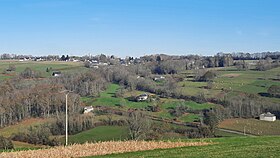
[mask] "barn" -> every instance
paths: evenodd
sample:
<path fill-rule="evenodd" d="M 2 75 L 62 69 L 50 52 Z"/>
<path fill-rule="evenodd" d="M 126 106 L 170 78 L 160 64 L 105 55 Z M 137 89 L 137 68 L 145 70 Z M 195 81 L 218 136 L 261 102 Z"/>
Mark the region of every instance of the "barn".
<path fill-rule="evenodd" d="M 276 120 L 276 116 L 275 115 L 270 113 L 271 112 L 269 112 L 261 114 L 259 118 L 260 120 L 269 121 L 275 121 Z"/>

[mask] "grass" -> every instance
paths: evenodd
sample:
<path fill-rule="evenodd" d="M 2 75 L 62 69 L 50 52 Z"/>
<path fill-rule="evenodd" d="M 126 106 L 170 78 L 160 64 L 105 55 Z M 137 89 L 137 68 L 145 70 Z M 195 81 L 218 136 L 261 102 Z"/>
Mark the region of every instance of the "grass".
<path fill-rule="evenodd" d="M 226 157 L 229 158 L 233 158 L 237 157 L 242 158 L 268 157 L 275 158 L 279 157 L 280 151 L 279 145 L 280 143 L 280 136 L 262 136 L 260 137 L 234 137 L 220 138 L 198 139 L 181 139 L 182 144 L 176 140 L 173 140 L 165 145 L 164 142 L 107 142 L 95 144 L 87 144 L 53 148 L 41 150 L 33 150 L 18 152 L 5 152 L 0 154 L 1 157 L 27 157 L 25 156 L 34 157 L 39 157 L 50 155 L 57 157 L 81 157 L 86 156 L 89 158 L 132 158 L 155 157 L 168 158 L 172 157 L 177 158 L 183 158 L 187 157 L 196 158 L 203 158 L 207 157 L 212 158 L 222 158 Z M 89 156 L 91 155 L 104 155 L 102 156 Z M 188 144 L 192 144 L 195 146 L 188 146 Z M 172 148 L 162 149 L 166 147 L 170 147 Z M 202 142 L 202 144 L 196 143 L 198 142 Z M 207 146 L 207 142 L 210 143 Z M 186 147 L 184 144 L 185 141 Z M 172 144 L 174 141 L 174 145 Z"/>
<path fill-rule="evenodd" d="M 144 101 L 142 102 L 138 102 L 130 101 L 127 99 L 123 98 L 119 98 L 115 97 L 115 94 L 120 87 L 119 85 L 115 84 L 110 84 L 106 91 L 105 91 L 101 93 L 99 98 L 93 99 L 95 98 L 83 97 L 82 99 L 85 103 L 89 105 L 102 106 L 108 106 L 113 107 L 121 105 L 127 108 L 144 108 L 151 104 L 148 104 L 150 103 Z"/>
<path fill-rule="evenodd" d="M 13 133 L 17 133 L 28 128 L 28 127 L 37 125 L 45 123 L 51 121 L 51 119 L 34 118 L 29 118 L 31 119 L 27 119 L 20 122 L 16 124 L 5 127 L 0 129 L 0 135 L 1 135 L 7 138 L 11 136 Z"/>
<path fill-rule="evenodd" d="M 275 98 L 263 97 L 258 94 L 263 93 L 267 93 L 268 88 L 272 85 L 280 85 L 280 81 L 271 80 L 276 77 L 280 72 L 280 67 L 265 71 L 257 71 L 253 70 L 243 71 L 238 71 L 236 68 L 232 67 L 230 68 L 221 68 L 217 69 L 218 76 L 213 81 L 213 87 L 210 89 L 206 89 L 207 83 L 205 82 L 194 82 L 192 78 L 185 78 L 185 80 L 181 82 L 178 82 L 178 91 L 182 92 L 183 94 L 191 96 L 195 96 L 200 93 L 204 93 L 207 98 L 219 98 L 223 95 L 225 90 L 230 91 L 230 93 L 247 93 L 259 95 L 263 99 L 267 102 L 279 104 L 280 100 L 279 98 Z M 187 74 L 192 76 L 193 72 L 191 71 L 186 71 Z M 181 76 L 187 76 L 184 72 Z"/>
<path fill-rule="evenodd" d="M 183 101 L 175 99 L 171 99 L 169 100 L 165 100 L 161 106 L 161 107 L 166 109 L 175 107 L 181 105 L 186 106 L 193 110 L 202 110 L 211 108 L 215 106 L 215 104 L 207 103 L 200 104 L 192 101 Z"/>
<path fill-rule="evenodd" d="M 12 141 L 12 142 L 14 146 L 15 150 L 29 150 L 33 149 L 31 150 L 45 148 L 47 147 L 43 145 L 36 145 L 23 142 L 16 141 Z"/>
<path fill-rule="evenodd" d="M 41 72 L 43 78 L 44 77 L 50 77 L 52 74 L 52 71 L 58 71 L 65 72 L 77 72 L 84 71 L 88 70 L 82 65 L 84 64 L 77 62 L 70 62 L 50 61 L 39 61 L 41 62 L 29 61 L 22 62 L 15 60 L 1 60 L 0 63 L 0 80 L 2 80 L 10 78 L 24 71 L 25 68 L 28 67 L 36 71 Z M 8 72 L 5 74 L 1 73 L 4 72 L 9 66 L 10 65 L 15 65 L 16 69 L 16 71 L 12 72 Z M 46 72 L 47 67 L 48 68 L 53 70 L 48 72 Z"/>
<path fill-rule="evenodd" d="M 100 126 L 89 130 L 78 133 L 79 134 L 69 136 L 69 143 L 77 143 L 94 142 L 103 141 L 120 140 L 124 140 L 128 139 L 128 131 L 127 127 L 121 126 Z"/>
<path fill-rule="evenodd" d="M 155 103 L 151 102 L 146 102 L 148 101 L 138 102 L 130 101 L 126 98 L 144 93 L 145 92 L 138 91 L 134 91 L 125 93 L 125 98 L 119 98 L 115 97 L 115 94 L 120 87 L 119 85 L 115 84 L 110 84 L 106 91 L 105 91 L 101 93 L 99 98 L 93 99 L 95 98 L 83 97 L 82 96 L 82 101 L 88 105 L 101 106 L 105 106 L 116 107 L 120 105 L 121 105 L 126 109 L 131 108 L 135 108 L 142 109 L 150 105 L 152 105 Z M 201 104 L 191 101 L 183 101 L 176 99 L 165 99 L 161 98 L 159 104 L 161 108 L 161 112 L 153 112 L 155 113 L 150 112 L 149 114 L 167 119 L 174 119 L 175 117 L 171 115 L 170 116 L 169 109 L 180 105 L 186 106 L 193 110 L 200 110 L 209 109 L 215 106 L 214 104 L 209 103 L 205 103 Z M 178 119 L 181 121 L 188 122 L 192 122 L 198 120 L 199 120 L 199 116 L 194 114 L 189 114 Z"/>
<path fill-rule="evenodd" d="M 280 143 L 280 137 L 232 137 L 228 138 L 222 138 L 206 139 L 214 143 L 212 145 L 202 146 L 183 147 L 179 148 L 167 149 L 158 149 L 150 151 L 133 152 L 120 154 L 114 154 L 102 156 L 97 156 L 93 158 L 100 158 L 104 157 L 109 158 L 121 158 L 152 157 L 171 158 L 169 157 L 176 158 L 183 158 L 187 157 L 198 158 L 206 158 L 204 157 L 210 158 L 214 157 L 215 158 L 237 158 L 235 157 L 244 158 L 267 157 L 275 158 L 279 157 L 280 151 L 279 145 Z"/>
<path fill-rule="evenodd" d="M 235 133 L 231 133 L 223 131 L 217 129 L 215 132 L 215 135 L 218 137 L 241 137 L 246 135 L 237 134 Z"/>
<path fill-rule="evenodd" d="M 278 120 L 277 120 L 274 122 L 263 121 L 255 119 L 245 119 L 239 118 L 237 119 L 231 119 L 225 120 L 219 124 L 219 128 L 221 128 L 233 130 L 237 131 L 244 132 L 244 127 L 246 133 L 250 133 L 256 135 L 280 135 L 280 121 Z"/>
<path fill-rule="evenodd" d="M 185 122 L 190 122 L 199 121 L 200 120 L 200 116 L 197 114 L 196 114 L 189 113 L 184 115 L 180 117 L 179 116 L 179 120 Z"/>
<path fill-rule="evenodd" d="M 164 100 L 162 104 L 160 105 L 161 109 L 161 111 L 156 113 L 151 113 L 154 115 L 167 119 L 174 119 L 175 117 L 170 114 L 169 111 L 170 109 L 180 105 L 189 107 L 190 109 L 195 110 L 200 110 L 209 109 L 216 106 L 214 105 L 216 104 L 206 103 L 201 104 L 191 101 L 183 101 L 175 99 L 167 99 L 169 100 Z M 191 122 L 199 120 L 199 115 L 191 113 L 189 113 L 187 114 L 182 116 L 177 119 L 184 122 Z"/>

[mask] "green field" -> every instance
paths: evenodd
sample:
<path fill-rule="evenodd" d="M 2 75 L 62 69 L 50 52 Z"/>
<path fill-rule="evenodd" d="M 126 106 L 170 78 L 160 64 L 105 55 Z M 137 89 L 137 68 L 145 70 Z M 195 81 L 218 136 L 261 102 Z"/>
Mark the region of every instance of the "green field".
<path fill-rule="evenodd" d="M 212 145 L 202 146 L 187 147 L 168 149 L 160 149 L 149 151 L 137 152 L 133 152 L 120 154 L 116 154 L 101 156 L 95 156 L 94 158 L 100 157 L 113 158 L 128 158 L 137 157 L 141 158 L 146 157 L 175 158 L 183 158 L 187 157 L 202 158 L 207 158 L 211 157 L 218 158 L 234 158 L 238 157 L 239 158 L 247 158 L 266 157 L 275 158 L 279 157 L 280 151 L 280 137 L 232 137 L 228 138 L 221 138 L 207 139 L 203 141 L 209 141 L 213 143 Z M 191 140 L 194 141 L 196 140 Z"/>
<path fill-rule="evenodd" d="M 116 84 L 110 84 L 106 91 L 105 91 L 101 93 L 99 98 L 96 98 L 82 97 L 82 101 L 88 105 L 101 106 L 106 106 L 113 107 L 117 108 L 119 105 L 123 105 L 123 109 L 133 108 L 137 108 L 142 109 L 150 105 L 152 105 L 155 103 L 145 101 L 141 102 L 129 101 L 128 99 L 124 98 L 119 98 L 115 97 L 116 90 L 117 91 L 120 87 L 120 86 Z M 192 101 L 186 101 L 175 99 L 160 99 L 160 102 L 157 104 L 160 106 L 161 110 L 160 112 L 148 112 L 149 114 L 167 119 L 174 119 L 175 117 L 171 115 L 168 111 L 172 108 L 173 108 L 179 105 L 186 106 L 193 110 L 202 110 L 211 108 L 215 106 L 215 104 L 207 103 L 200 104 Z M 185 122 L 192 122 L 196 120 L 199 120 L 200 116 L 196 114 L 189 114 L 178 118 L 178 120 Z M 136 92 L 129 92 L 124 96 L 130 97 L 137 94 L 146 93 L 144 92 L 138 91 Z"/>
<path fill-rule="evenodd" d="M 181 117 L 179 117 L 179 120 L 185 122 L 190 122 L 199 121 L 201 117 L 197 114 L 188 113 L 190 114 L 186 114 Z"/>
<path fill-rule="evenodd" d="M 128 130 L 126 127 L 122 126 L 100 126 L 89 130 L 81 132 L 77 134 L 69 136 L 69 143 L 77 143 L 94 142 L 103 141 L 120 140 L 126 140 L 129 138 L 128 134 Z"/>
<path fill-rule="evenodd" d="M 50 61 L 25 61 L 23 62 L 15 60 L 1 60 L 0 63 L 0 80 L 7 79 L 19 74 L 24 71 L 27 67 L 31 68 L 31 69 L 41 73 L 42 77 L 49 77 L 52 75 L 52 71 L 71 72 L 77 72 L 84 71 L 88 70 L 83 66 L 83 64 L 79 62 L 70 62 Z M 9 65 L 13 65 L 17 68 L 16 69 L 15 71 L 3 73 L 9 66 Z M 49 69 L 51 68 L 52 70 L 48 72 L 46 72 L 47 67 Z"/>
<path fill-rule="evenodd" d="M 185 78 L 185 80 L 181 82 L 177 82 L 179 87 L 178 90 L 182 92 L 186 95 L 195 96 L 200 93 L 204 93 L 207 98 L 216 98 L 220 97 L 225 93 L 223 91 L 227 90 L 231 93 L 248 93 L 252 94 L 267 93 L 268 88 L 272 85 L 280 85 L 280 82 L 274 80 L 280 73 L 280 67 L 265 71 L 257 71 L 253 70 L 243 71 L 238 71 L 235 67 L 230 68 L 232 69 L 226 68 L 217 69 L 217 77 L 213 81 L 213 87 L 210 89 L 206 89 L 207 82 L 194 82 L 192 78 Z M 279 103 L 280 99 L 278 98 L 260 97 L 269 102 L 275 103 Z M 180 75 L 185 76 L 185 77 L 189 75 L 193 76 L 193 71 L 188 71 Z"/>
<path fill-rule="evenodd" d="M 101 93 L 99 98 L 95 98 L 83 97 L 82 99 L 86 104 L 98 106 L 106 106 L 115 107 L 121 105 L 122 105 L 129 108 L 143 108 L 149 105 L 149 103 L 145 102 L 134 102 L 123 98 L 119 98 L 115 97 L 116 90 L 117 91 L 120 87 L 120 86 L 116 84 L 110 84 L 108 88 L 103 92 Z"/>

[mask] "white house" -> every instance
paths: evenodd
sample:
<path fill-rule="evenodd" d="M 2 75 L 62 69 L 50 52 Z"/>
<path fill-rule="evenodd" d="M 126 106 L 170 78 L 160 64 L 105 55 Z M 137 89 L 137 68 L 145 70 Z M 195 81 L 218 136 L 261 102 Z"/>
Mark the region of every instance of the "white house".
<path fill-rule="evenodd" d="M 276 120 L 276 116 L 275 115 L 270 113 L 271 112 L 269 112 L 261 114 L 259 118 L 261 119 L 259 120 L 270 121 L 275 121 Z"/>
<path fill-rule="evenodd" d="M 144 101 L 148 99 L 148 95 L 145 93 L 146 94 L 142 94 L 138 96 L 137 97 L 137 101 Z"/>
<path fill-rule="evenodd" d="M 87 106 L 85 107 L 84 108 L 84 114 L 88 113 L 94 110 L 95 109 L 91 106 Z"/>
<path fill-rule="evenodd" d="M 60 71 L 54 71 L 52 75 L 52 76 L 57 77 L 61 76 L 62 75 Z"/>
<path fill-rule="evenodd" d="M 160 77 L 155 77 L 154 80 L 157 81 L 164 80 L 166 78 L 163 76 L 158 76 Z"/>

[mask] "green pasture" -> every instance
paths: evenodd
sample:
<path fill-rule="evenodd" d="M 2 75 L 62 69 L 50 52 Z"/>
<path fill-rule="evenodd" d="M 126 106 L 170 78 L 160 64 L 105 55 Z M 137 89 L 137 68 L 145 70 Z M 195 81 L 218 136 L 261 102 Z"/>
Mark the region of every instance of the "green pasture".
<path fill-rule="evenodd" d="M 83 97 L 82 100 L 84 102 L 88 105 L 116 107 L 122 104 L 123 108 L 144 108 L 150 105 L 156 104 L 160 105 L 161 111 L 159 112 L 149 112 L 149 114 L 167 119 L 174 119 L 175 117 L 171 115 L 170 116 L 169 110 L 179 105 L 187 106 L 188 107 L 193 110 L 202 110 L 211 108 L 215 106 L 214 104 L 209 103 L 205 103 L 201 104 L 191 101 L 183 101 L 176 99 L 161 99 L 161 101 L 157 103 L 142 101 L 144 102 L 138 102 L 130 101 L 124 98 L 119 98 L 115 97 L 116 90 L 117 91 L 120 87 L 120 86 L 116 84 L 110 84 L 106 91 L 105 91 L 101 93 L 99 98 L 95 98 Z M 184 116 L 181 118 L 179 118 L 179 120 L 187 122 L 193 122 L 193 121 L 198 119 L 200 117 L 197 115 L 193 114 L 189 114 L 189 116 Z M 141 93 L 138 90 L 137 93 Z"/>
<path fill-rule="evenodd" d="M 279 78 L 280 67 L 265 71 L 257 71 L 253 70 L 243 71 L 239 71 L 234 68 L 225 68 L 215 69 L 218 75 L 213 81 L 213 85 L 211 89 L 207 89 L 206 87 L 208 83 L 206 82 L 194 82 L 192 78 L 185 78 L 185 80 L 181 82 L 178 82 L 178 91 L 182 92 L 183 94 L 191 96 L 195 96 L 200 93 L 204 93 L 205 97 L 210 98 L 218 98 L 222 96 L 225 92 L 236 93 L 247 93 L 254 94 L 258 95 L 262 93 L 267 93 L 268 88 L 272 85 L 280 85 L 280 82 L 273 79 Z M 280 99 L 278 98 L 261 97 L 266 101 L 275 103 L 279 103 Z M 193 71 L 188 71 L 187 74 L 193 76 Z M 186 74 L 181 74 L 185 76 Z"/>
<path fill-rule="evenodd" d="M 83 101 L 88 104 L 98 106 L 111 106 L 109 107 L 119 106 L 121 105 L 128 108 L 144 108 L 151 104 L 149 103 L 144 101 L 142 102 L 138 102 L 130 101 L 127 99 L 123 98 L 119 98 L 115 97 L 115 94 L 120 87 L 119 85 L 115 84 L 110 84 L 106 91 L 102 92 L 100 95 L 100 97 L 96 98 L 83 97 L 82 100 Z"/>
<path fill-rule="evenodd" d="M 23 61 L 23 62 L 15 60 L 1 60 L 0 63 L 0 80 L 11 78 L 11 77 L 16 75 L 24 71 L 27 67 L 31 68 L 31 69 L 41 73 L 42 77 L 47 77 L 51 76 L 53 71 L 70 72 L 76 72 L 85 71 L 86 69 L 81 62 L 71 62 L 51 61 Z M 14 65 L 16 68 L 16 70 L 11 72 L 6 72 L 6 70 L 9 66 L 10 65 Z M 47 72 L 46 73 L 47 68 L 51 71 Z"/>
<path fill-rule="evenodd" d="M 78 143 L 93 142 L 105 141 L 118 140 L 127 140 L 129 137 L 128 131 L 127 127 L 123 126 L 99 126 L 86 131 L 84 131 L 74 135 L 70 135 L 69 138 L 69 143 Z M 63 137 L 62 140 L 62 144 L 64 140 L 64 138 Z"/>
<path fill-rule="evenodd" d="M 200 146 L 186 147 L 167 149 L 159 149 L 148 151 L 132 152 L 119 154 L 115 154 L 100 156 L 95 156 L 94 158 L 100 157 L 113 158 L 138 158 L 146 157 L 177 158 L 183 158 L 187 157 L 194 158 L 237 158 L 235 157 L 244 158 L 267 158 L 265 157 L 275 158 L 279 157 L 280 151 L 279 145 L 280 143 L 280 137 L 228 137 L 226 138 L 218 138 L 198 140 L 191 140 L 194 141 L 203 141 L 212 142 L 213 144 L 205 146 Z"/>

